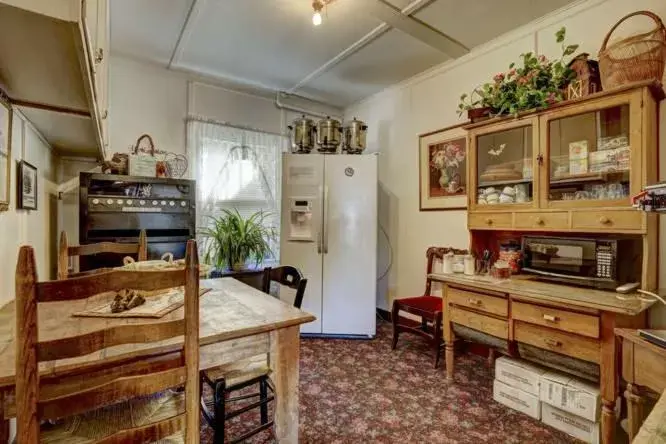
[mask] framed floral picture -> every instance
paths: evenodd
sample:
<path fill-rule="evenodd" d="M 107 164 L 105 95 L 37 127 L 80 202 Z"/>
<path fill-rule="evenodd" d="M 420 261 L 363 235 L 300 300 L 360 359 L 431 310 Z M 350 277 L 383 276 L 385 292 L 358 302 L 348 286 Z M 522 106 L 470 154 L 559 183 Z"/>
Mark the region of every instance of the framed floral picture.
<path fill-rule="evenodd" d="M 420 211 L 441 210 L 452 210 L 467 209 L 467 180 L 466 176 L 467 164 L 467 134 L 461 124 L 425 134 L 419 135 L 419 168 L 420 190 Z"/>

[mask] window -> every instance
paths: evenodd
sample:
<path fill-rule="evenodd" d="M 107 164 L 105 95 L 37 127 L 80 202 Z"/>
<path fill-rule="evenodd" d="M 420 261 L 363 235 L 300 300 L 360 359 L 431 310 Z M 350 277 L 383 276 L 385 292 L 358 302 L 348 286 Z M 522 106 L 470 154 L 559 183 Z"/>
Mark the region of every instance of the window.
<path fill-rule="evenodd" d="M 279 236 L 280 214 L 280 191 L 281 153 L 288 140 L 283 136 L 195 120 L 188 122 L 188 150 L 193 177 L 197 180 L 197 227 L 203 227 L 210 224 L 210 217 L 219 217 L 225 209 L 237 209 L 245 218 L 258 211 L 264 211 L 270 215 L 265 220 L 265 225 L 273 227 Z M 279 238 L 270 244 L 275 257 L 266 262 L 279 259 Z"/>

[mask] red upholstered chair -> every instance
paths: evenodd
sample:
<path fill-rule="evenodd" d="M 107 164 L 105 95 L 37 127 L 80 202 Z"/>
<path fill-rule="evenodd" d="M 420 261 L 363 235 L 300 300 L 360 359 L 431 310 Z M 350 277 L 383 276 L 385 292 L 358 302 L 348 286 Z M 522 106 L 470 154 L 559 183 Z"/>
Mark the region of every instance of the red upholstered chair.
<path fill-rule="evenodd" d="M 432 280 L 427 276 L 424 296 L 397 299 L 393 300 L 392 312 L 393 334 L 392 349 L 396 348 L 400 332 L 409 332 L 427 338 L 435 352 L 435 369 L 438 365 L 443 344 L 442 331 L 442 297 L 431 295 Z M 427 261 L 426 276 L 432 272 L 435 258 L 442 260 L 445 254 L 452 252 L 456 254 L 467 254 L 467 250 L 460 250 L 452 248 L 429 247 L 426 253 Z M 401 311 L 421 317 L 420 322 L 400 316 Z"/>

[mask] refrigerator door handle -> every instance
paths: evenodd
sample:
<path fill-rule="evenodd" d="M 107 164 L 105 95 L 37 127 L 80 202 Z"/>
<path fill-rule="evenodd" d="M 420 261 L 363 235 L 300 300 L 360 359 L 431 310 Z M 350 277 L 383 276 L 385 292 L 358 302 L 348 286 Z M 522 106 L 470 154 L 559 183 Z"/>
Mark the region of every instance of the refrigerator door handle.
<path fill-rule="evenodd" d="M 318 231 L 317 236 L 317 250 L 318 254 L 321 254 L 322 252 L 322 232 L 320 231 Z"/>
<path fill-rule="evenodd" d="M 324 254 L 328 254 L 328 222 L 327 220 L 329 216 L 329 204 L 328 187 L 324 185 L 324 201 L 323 205 L 324 209 L 323 216 L 323 250 Z"/>

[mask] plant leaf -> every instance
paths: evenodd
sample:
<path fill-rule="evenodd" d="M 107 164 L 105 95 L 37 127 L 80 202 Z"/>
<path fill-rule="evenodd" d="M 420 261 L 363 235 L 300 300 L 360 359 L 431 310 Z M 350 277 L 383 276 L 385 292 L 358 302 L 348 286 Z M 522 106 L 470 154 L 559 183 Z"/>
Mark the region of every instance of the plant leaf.
<path fill-rule="evenodd" d="M 562 43 L 565 39 L 566 33 L 566 29 L 564 26 L 557 31 L 555 35 L 556 37 L 556 42 L 558 43 Z"/>

